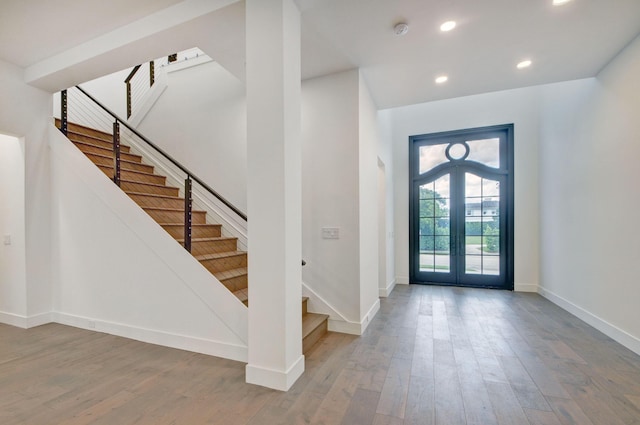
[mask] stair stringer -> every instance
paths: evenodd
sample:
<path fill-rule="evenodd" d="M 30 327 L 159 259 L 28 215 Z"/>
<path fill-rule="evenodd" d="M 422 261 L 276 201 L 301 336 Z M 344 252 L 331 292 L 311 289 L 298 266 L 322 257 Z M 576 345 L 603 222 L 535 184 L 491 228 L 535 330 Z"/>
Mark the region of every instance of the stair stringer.
<path fill-rule="evenodd" d="M 351 334 L 356 335 L 362 335 L 370 320 L 369 316 L 373 317 L 377 311 L 377 309 L 370 314 L 361 322 L 352 321 L 348 319 L 308 285 L 302 281 L 302 295 L 308 297 L 308 308 L 309 312 L 325 314 L 329 315 L 328 324 L 328 330 L 334 332 Z M 377 305 L 379 309 L 379 301 Z"/>
<path fill-rule="evenodd" d="M 247 362 L 248 309 L 225 287 L 132 200 L 116 186 L 78 149 L 51 124 L 49 131 L 49 142 L 51 151 L 52 233 L 54 304 L 53 321 L 157 344 Z M 94 227 L 85 224 L 87 215 L 96 222 Z M 139 262 L 153 266 L 146 269 Z"/>

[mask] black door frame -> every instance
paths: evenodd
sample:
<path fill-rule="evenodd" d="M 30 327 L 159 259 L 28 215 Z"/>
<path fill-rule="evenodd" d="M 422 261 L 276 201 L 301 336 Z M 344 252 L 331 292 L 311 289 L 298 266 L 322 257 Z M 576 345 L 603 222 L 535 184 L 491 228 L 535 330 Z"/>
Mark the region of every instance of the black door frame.
<path fill-rule="evenodd" d="M 409 248 L 410 283 L 477 287 L 512 290 L 514 286 L 514 135 L 514 124 L 499 125 L 419 135 L 409 137 Z M 452 283 L 447 277 L 451 277 L 452 273 L 443 273 L 439 280 L 434 274 L 435 279 L 425 280 L 419 277 L 419 250 L 416 250 L 419 221 L 416 211 L 419 206 L 416 200 L 416 188 L 422 182 L 426 182 L 424 174 L 419 175 L 419 146 L 448 143 L 451 145 L 475 138 L 488 138 L 496 135 L 501 138 L 499 153 L 500 157 L 500 168 L 496 174 L 496 169 L 490 169 L 493 175 L 500 174 L 506 184 L 504 191 L 508 202 L 500 202 L 501 229 L 505 232 L 505 242 L 500 251 L 501 265 L 505 279 L 501 282 L 477 283 L 481 280 L 489 281 L 493 279 L 481 279 L 467 278 L 465 282 L 459 282 L 455 275 Z M 459 167 L 458 178 L 467 171 L 482 175 L 491 168 L 479 163 L 464 162 L 464 158 L 459 161 L 452 160 L 448 163 L 442 164 L 429 171 L 432 175 L 448 173 L 451 168 Z M 464 222 L 464 205 L 451 206 L 458 211 L 458 217 L 451 217 L 451 235 L 458 235 L 457 223 Z M 451 185 L 457 184 L 459 186 L 463 183 L 453 178 L 454 171 L 451 171 L 452 177 Z M 455 251 L 459 250 L 462 244 L 452 239 Z M 452 271 L 457 266 L 452 264 Z"/>

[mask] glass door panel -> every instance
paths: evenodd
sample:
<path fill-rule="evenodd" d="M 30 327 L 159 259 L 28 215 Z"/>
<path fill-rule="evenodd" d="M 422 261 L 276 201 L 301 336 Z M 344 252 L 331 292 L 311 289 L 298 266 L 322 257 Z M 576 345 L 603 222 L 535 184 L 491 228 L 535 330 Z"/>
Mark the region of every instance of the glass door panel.
<path fill-rule="evenodd" d="M 501 213 L 500 196 L 500 179 L 485 178 L 471 172 L 465 172 L 463 181 L 464 203 L 465 207 L 464 220 L 464 264 L 461 268 L 466 275 L 487 276 L 498 276 L 502 273 L 500 269 L 501 239 L 500 217 Z"/>
<path fill-rule="evenodd" d="M 452 269 L 451 241 L 452 237 L 451 220 L 451 178 L 450 174 L 446 174 L 434 180 L 418 186 L 419 222 L 418 230 L 419 234 L 419 273 L 425 273 L 446 274 L 451 273 Z"/>

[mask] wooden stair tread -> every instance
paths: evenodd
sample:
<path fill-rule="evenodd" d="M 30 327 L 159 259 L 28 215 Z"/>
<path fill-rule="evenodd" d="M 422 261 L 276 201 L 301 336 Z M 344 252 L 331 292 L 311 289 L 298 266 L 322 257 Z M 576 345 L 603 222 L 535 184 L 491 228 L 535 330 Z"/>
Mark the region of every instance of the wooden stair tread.
<path fill-rule="evenodd" d="M 145 206 L 140 208 L 147 210 L 159 211 L 176 212 L 184 212 L 184 208 L 177 208 L 159 207 Z M 192 209 L 192 213 L 206 213 L 206 211 Z M 167 186 L 163 186 L 161 187 L 165 187 Z"/>
<path fill-rule="evenodd" d="M 153 165 L 145 164 L 141 162 L 137 162 L 131 161 L 124 159 L 121 158 L 121 165 L 126 164 L 144 165 L 153 168 Z M 97 153 L 85 153 L 85 155 L 90 156 L 94 156 L 103 158 L 111 160 L 113 160 L 113 155 L 104 155 Z M 134 154 L 129 154 L 129 155 L 133 155 L 138 156 Z"/>
<path fill-rule="evenodd" d="M 184 201 L 184 198 L 177 196 L 166 195 L 158 194 L 154 194 L 138 192 L 130 191 L 124 191 L 129 195 L 157 198 L 166 199 L 176 200 L 180 200 Z"/>
<path fill-rule="evenodd" d="M 77 132 L 73 130 L 70 130 L 70 128 L 74 127 L 83 129 L 92 132 L 97 132 L 109 137 L 112 137 L 112 133 L 104 132 L 106 131 L 99 130 L 79 124 L 70 121 L 69 120 L 67 124 L 68 132 Z M 58 118 L 54 118 L 54 122 L 58 125 L 60 125 L 60 119 Z"/>
<path fill-rule="evenodd" d="M 145 176 L 158 177 L 166 177 L 158 174 L 134 170 L 122 170 L 121 168 L 121 171 L 126 171 L 127 173 L 131 173 Z M 111 169 L 115 168 L 113 166 L 105 165 L 96 165 L 100 168 L 106 168 Z"/>
<path fill-rule="evenodd" d="M 222 227 L 222 225 L 221 224 L 211 223 L 205 223 L 207 224 L 201 223 L 195 223 L 191 225 L 193 226 L 191 227 L 202 227 L 207 226 L 218 227 Z M 161 223 L 157 223 L 161 226 L 182 226 L 185 224 L 181 223 L 177 223 L 163 222 Z"/>
<path fill-rule="evenodd" d="M 243 251 L 225 251 L 227 252 L 212 253 L 210 254 L 198 255 L 194 257 L 199 261 L 207 260 L 224 258 L 229 257 L 244 255 L 247 253 Z M 194 240 L 196 239 L 192 239 L 192 243 Z M 212 238 L 207 238 L 210 239 Z"/>
<path fill-rule="evenodd" d="M 125 182 L 129 183 L 138 184 L 155 187 L 164 188 L 175 189 L 175 188 L 170 186 L 152 183 L 147 182 L 135 181 L 121 178 L 120 182 Z"/>
<path fill-rule="evenodd" d="M 302 318 L 302 330 L 303 338 L 307 336 L 326 320 L 328 321 L 329 315 L 314 313 L 306 313 Z"/>
<path fill-rule="evenodd" d="M 71 139 L 70 134 L 71 136 L 76 135 L 91 139 L 102 142 L 112 143 L 113 141 L 113 136 L 111 135 L 106 135 L 103 137 L 99 137 L 95 135 L 82 133 L 77 131 L 69 131 L 67 132 L 67 136 L 70 140 Z M 129 147 L 131 146 L 121 144 L 121 148 L 123 146 L 131 148 Z M 89 143 L 91 142 L 90 141 L 84 141 L 82 142 Z M 71 140 L 75 142 L 77 141 L 73 140 Z"/>
<path fill-rule="evenodd" d="M 80 144 L 84 145 L 89 146 L 107 151 L 113 151 L 112 148 L 108 148 L 100 145 L 90 143 L 90 142 L 82 140 L 70 140 L 75 144 Z M 131 154 L 128 152 L 122 152 L 133 156 L 141 156 L 136 154 Z M 130 146 L 121 144 L 121 148 L 125 147 L 130 149 Z M 102 140 L 104 142 L 108 142 L 106 141 Z M 92 137 L 90 136 L 85 136 L 88 137 Z M 99 140 L 101 139 L 97 139 L 95 140 Z"/>
<path fill-rule="evenodd" d="M 230 270 L 219 272 L 215 274 L 219 281 L 220 280 L 224 280 L 233 278 L 245 275 L 248 273 L 248 269 L 245 267 L 241 268 L 231 269 Z"/>
<path fill-rule="evenodd" d="M 101 150 L 107 152 L 113 152 L 113 150 L 111 149 L 99 146 L 93 145 L 89 143 L 85 143 L 81 141 L 71 141 L 76 145 L 82 145 Z M 122 155 L 133 157 L 134 157 L 140 164 L 142 160 L 142 156 L 140 155 L 127 152 L 123 152 Z M 88 154 L 95 155 L 99 155 L 96 153 L 91 152 Z M 113 154 L 109 155 L 102 155 L 105 156 L 109 156 L 113 159 Z"/>
<path fill-rule="evenodd" d="M 227 240 L 231 240 L 238 239 L 234 237 L 220 236 L 218 237 L 214 237 L 196 238 L 192 238 L 192 242 L 195 241 L 214 241 Z"/>
<path fill-rule="evenodd" d="M 242 302 L 246 304 L 248 301 L 248 288 L 244 288 L 244 289 L 237 290 L 232 293 Z"/>

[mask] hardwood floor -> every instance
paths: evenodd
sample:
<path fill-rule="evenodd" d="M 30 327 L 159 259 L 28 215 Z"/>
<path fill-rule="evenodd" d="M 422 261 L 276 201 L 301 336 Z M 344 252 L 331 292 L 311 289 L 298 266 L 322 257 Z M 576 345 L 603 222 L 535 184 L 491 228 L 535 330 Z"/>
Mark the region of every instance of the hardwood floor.
<path fill-rule="evenodd" d="M 244 384 L 244 364 L 54 324 L 23 330 L 0 324 L 0 424 L 24 424 L 253 424 L 408 424 L 595 425 L 640 424 L 640 357 L 538 295 L 485 290 L 398 285 L 388 299 L 382 299 L 380 312 L 362 337 L 332 333 L 308 352 L 305 373 L 289 392 L 284 393 Z"/>

